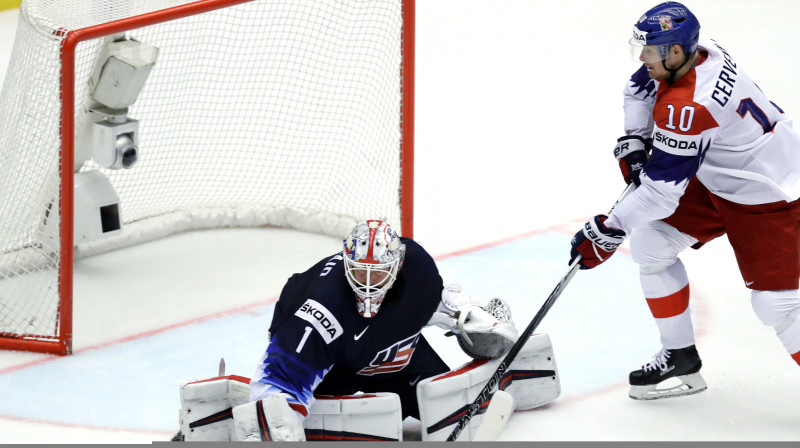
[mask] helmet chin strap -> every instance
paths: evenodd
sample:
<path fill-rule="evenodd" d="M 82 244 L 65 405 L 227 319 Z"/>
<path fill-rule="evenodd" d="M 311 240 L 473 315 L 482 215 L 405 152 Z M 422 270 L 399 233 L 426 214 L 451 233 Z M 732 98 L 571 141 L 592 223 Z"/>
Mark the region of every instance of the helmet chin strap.
<path fill-rule="evenodd" d="M 666 58 L 661 60 L 663 68 L 669 72 L 669 77 L 665 80 L 669 84 L 674 84 L 675 80 L 676 73 L 684 67 L 688 63 L 690 58 L 684 52 L 684 60 L 682 64 L 678 68 L 674 69 L 669 69 L 666 65 Z"/>

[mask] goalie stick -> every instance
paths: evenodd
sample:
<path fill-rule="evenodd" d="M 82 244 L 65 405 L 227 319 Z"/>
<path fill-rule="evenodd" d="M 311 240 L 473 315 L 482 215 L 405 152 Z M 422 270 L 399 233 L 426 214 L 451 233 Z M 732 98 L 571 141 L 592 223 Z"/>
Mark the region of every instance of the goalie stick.
<path fill-rule="evenodd" d="M 496 441 L 507 424 L 510 417 L 514 410 L 514 401 L 511 395 L 503 390 L 498 390 L 492 395 L 490 403 L 484 415 L 482 423 L 478 428 L 472 440 L 473 442 L 478 441 Z"/>
<path fill-rule="evenodd" d="M 542 320 L 580 267 L 581 256 L 579 254 L 571 263 L 569 269 L 556 286 L 530 323 L 521 334 L 518 340 L 511 348 L 492 376 L 473 402 L 456 424 L 447 441 L 456 441 L 463 429 L 480 409 L 482 404 L 492 397 L 492 389 L 499 385 L 503 375 Z M 492 434 L 497 437 L 507 423 L 509 415 L 503 416 L 503 412 L 489 414 L 488 410 L 476 434 Z M 631 183 L 625 189 L 611 208 L 609 214 L 613 211 L 616 206 L 628 194 L 636 188 L 635 184 Z M 507 403 L 502 406 L 507 409 Z"/>

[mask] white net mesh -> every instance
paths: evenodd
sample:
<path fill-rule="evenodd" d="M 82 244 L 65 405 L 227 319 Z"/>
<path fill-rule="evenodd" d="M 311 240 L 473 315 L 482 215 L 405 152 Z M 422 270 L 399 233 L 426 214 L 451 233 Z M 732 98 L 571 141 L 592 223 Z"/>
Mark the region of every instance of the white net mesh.
<path fill-rule="evenodd" d="M 124 230 L 121 235 L 76 247 L 76 255 L 90 254 L 189 229 L 207 227 L 273 225 L 343 236 L 357 220 L 379 217 L 400 226 L 399 198 L 402 90 L 402 0 L 281 0 L 255 1 L 128 31 L 125 36 L 159 48 L 158 59 L 137 101 L 129 109 L 128 117 L 139 120 L 139 160 L 130 170 L 108 170 L 89 160 L 76 159 L 76 171 L 101 170 L 110 180 L 119 198 Z M 171 0 L 30 0 L 23 3 L 14 49 L 0 100 L 0 336 L 57 337 L 59 242 L 58 207 L 60 196 L 61 44 L 67 32 L 194 2 Z M 89 94 L 87 83 L 104 40 L 96 39 L 80 43 L 76 50 L 74 107 L 77 128 L 82 127 Z"/>

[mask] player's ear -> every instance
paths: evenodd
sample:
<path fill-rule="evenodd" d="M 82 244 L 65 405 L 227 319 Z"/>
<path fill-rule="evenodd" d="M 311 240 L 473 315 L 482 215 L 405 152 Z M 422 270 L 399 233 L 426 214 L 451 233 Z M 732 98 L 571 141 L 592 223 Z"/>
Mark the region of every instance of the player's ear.
<path fill-rule="evenodd" d="M 683 54 L 684 50 L 682 45 L 678 44 L 673 44 L 670 48 L 670 53 L 676 56 L 679 56 Z"/>

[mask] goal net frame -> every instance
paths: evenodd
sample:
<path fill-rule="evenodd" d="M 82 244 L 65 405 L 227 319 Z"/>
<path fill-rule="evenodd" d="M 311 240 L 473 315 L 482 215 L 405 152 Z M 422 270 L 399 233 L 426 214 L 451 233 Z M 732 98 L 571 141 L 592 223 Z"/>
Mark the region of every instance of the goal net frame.
<path fill-rule="evenodd" d="M 56 334 L 52 336 L 8 334 L 0 327 L 0 350 L 14 350 L 66 355 L 72 354 L 73 334 L 73 275 L 75 256 L 73 217 L 74 204 L 76 117 L 74 105 L 76 101 L 76 49 L 80 43 L 166 22 L 259 0 L 199 0 L 193 2 L 84 28 L 64 31 L 60 52 L 60 75 L 61 79 L 60 96 L 61 107 L 60 154 L 59 167 L 61 188 L 58 198 L 59 234 L 58 261 L 58 305 L 56 315 Z M 402 55 L 400 71 L 401 83 L 400 125 L 399 172 L 399 225 L 402 235 L 413 238 L 414 118 L 415 0 L 398 0 L 402 5 L 402 40 L 400 44 Z M 370 216 L 358 217 L 364 220 Z"/>

